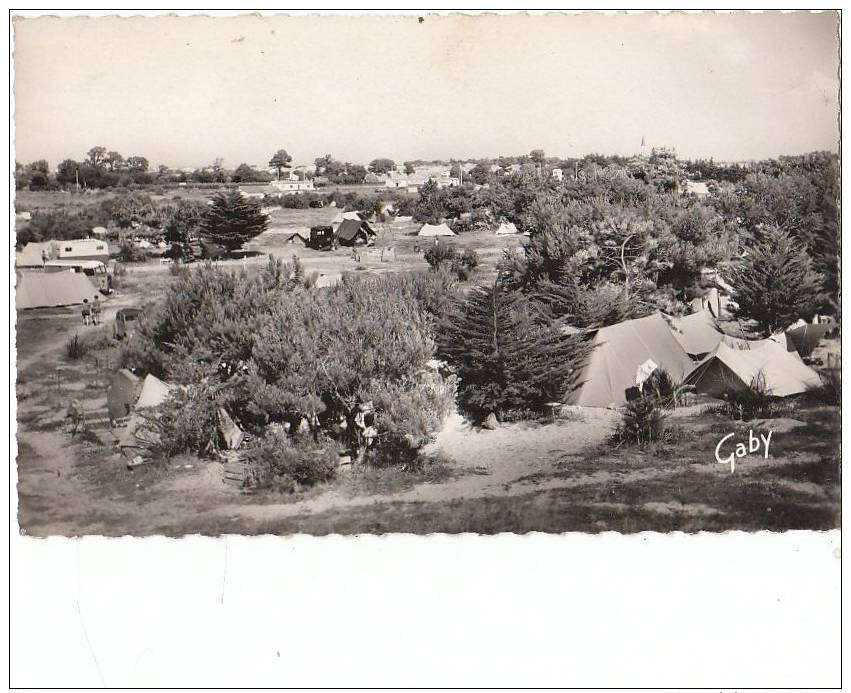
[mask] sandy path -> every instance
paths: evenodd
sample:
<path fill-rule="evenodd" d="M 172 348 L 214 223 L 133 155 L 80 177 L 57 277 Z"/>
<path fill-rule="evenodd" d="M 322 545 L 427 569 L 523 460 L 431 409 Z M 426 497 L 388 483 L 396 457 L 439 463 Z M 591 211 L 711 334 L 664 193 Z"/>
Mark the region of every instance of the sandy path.
<path fill-rule="evenodd" d="M 326 492 L 320 496 L 293 503 L 268 504 L 251 506 L 232 504 L 220 508 L 223 515 L 246 516 L 259 521 L 383 503 L 404 502 L 442 502 L 460 499 L 520 494 L 552 487 L 576 485 L 580 479 L 553 479 L 541 485 L 532 480 L 520 480 L 540 472 L 554 471 L 556 463 L 599 444 L 609 435 L 616 414 L 602 411 L 579 420 L 568 420 L 546 425 L 532 424 L 504 424 L 495 430 L 473 429 L 457 413 L 449 418 L 435 440 L 424 452 L 433 454 L 438 452 L 451 456 L 461 468 L 475 470 L 470 474 L 442 483 L 423 483 L 410 490 L 392 494 L 369 495 L 349 497 L 335 491 Z M 594 484 L 606 480 L 605 473 L 585 475 L 581 482 Z"/>

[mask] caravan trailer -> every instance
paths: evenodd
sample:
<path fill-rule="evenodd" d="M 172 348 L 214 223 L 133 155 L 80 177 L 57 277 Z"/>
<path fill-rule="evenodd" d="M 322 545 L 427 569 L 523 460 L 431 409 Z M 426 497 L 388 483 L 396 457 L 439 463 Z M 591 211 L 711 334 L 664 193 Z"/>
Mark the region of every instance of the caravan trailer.
<path fill-rule="evenodd" d="M 101 293 L 108 294 L 111 292 L 111 277 L 104 263 L 96 260 L 49 260 L 44 263 L 44 273 L 51 273 L 67 271 L 84 274 Z"/>

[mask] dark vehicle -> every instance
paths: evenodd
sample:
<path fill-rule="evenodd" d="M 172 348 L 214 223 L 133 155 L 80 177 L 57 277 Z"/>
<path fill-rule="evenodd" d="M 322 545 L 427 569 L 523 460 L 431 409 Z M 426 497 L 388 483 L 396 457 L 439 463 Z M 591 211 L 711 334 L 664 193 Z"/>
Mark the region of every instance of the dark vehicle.
<path fill-rule="evenodd" d="M 325 201 L 323 200 L 312 200 L 309 204 L 310 209 L 311 208 L 324 208 L 325 206 Z"/>
<path fill-rule="evenodd" d="M 132 336 L 135 324 L 139 319 L 143 311 L 136 308 L 119 309 L 116 314 L 113 329 L 113 335 L 116 340 L 126 339 Z"/>
<path fill-rule="evenodd" d="M 335 244 L 335 237 L 333 228 L 329 225 L 322 225 L 318 226 L 314 226 L 310 228 L 310 236 L 308 246 L 316 250 L 330 250 L 334 248 Z"/>

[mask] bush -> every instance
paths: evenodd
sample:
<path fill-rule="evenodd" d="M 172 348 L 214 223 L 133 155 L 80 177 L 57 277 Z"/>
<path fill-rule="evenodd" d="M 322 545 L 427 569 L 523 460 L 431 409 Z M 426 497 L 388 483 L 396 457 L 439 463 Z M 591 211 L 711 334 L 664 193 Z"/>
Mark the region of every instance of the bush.
<path fill-rule="evenodd" d="M 83 339 L 82 341 L 77 333 L 75 335 L 67 340 L 65 345 L 67 357 L 72 360 L 78 360 L 84 357 L 89 351 L 89 344 Z"/>
<path fill-rule="evenodd" d="M 144 250 L 136 246 L 133 242 L 125 240 L 121 243 L 120 250 L 118 257 L 119 261 L 123 263 L 139 263 L 146 262 L 148 258 Z"/>
<path fill-rule="evenodd" d="M 645 382 L 643 388 L 644 393 L 656 398 L 662 407 L 667 409 L 680 407 L 684 402 L 685 393 L 694 389 L 691 385 L 687 385 L 674 381 L 668 372 L 663 369 L 656 369 Z"/>
<path fill-rule="evenodd" d="M 433 270 L 437 269 L 442 263 L 454 263 L 458 256 L 456 246 L 439 242 L 428 247 L 424 252 L 424 258 Z"/>
<path fill-rule="evenodd" d="M 834 406 L 841 406 L 841 368 L 838 363 L 835 368 L 824 369 L 819 372 L 821 380 L 821 385 L 810 389 L 807 394 L 819 403 Z"/>
<path fill-rule="evenodd" d="M 347 278 L 333 290 L 285 294 L 263 314 L 241 390 L 247 402 L 247 412 L 261 423 L 318 419 L 316 426 L 348 447 L 357 448 L 355 418 L 361 407 L 372 408 L 377 437 L 369 456 L 376 457 L 389 451 L 397 455 L 414 454 L 433 434 L 447 408 L 426 367 L 435 352 L 428 321 L 417 304 L 391 283 Z"/>
<path fill-rule="evenodd" d="M 339 459 L 337 448 L 326 441 L 315 442 L 303 437 L 292 438 L 282 432 L 267 432 L 247 453 L 250 471 L 247 486 L 259 488 L 270 488 L 274 490 L 292 492 L 297 491 L 300 486 L 309 486 L 332 480 L 336 475 Z"/>
<path fill-rule="evenodd" d="M 763 373 L 759 372 L 751 381 L 750 387 L 744 388 L 737 383 L 732 381 L 727 384 L 722 394 L 723 404 L 719 406 L 719 411 L 733 419 L 746 421 L 758 418 L 774 418 L 782 416 L 790 411 L 792 404 L 772 395 L 766 383 Z"/>
<path fill-rule="evenodd" d="M 205 382 L 185 389 L 176 388 L 162 404 L 154 408 L 140 411 L 143 421 L 137 429 L 137 437 L 149 441 L 146 446 L 153 457 L 168 458 L 187 452 L 194 452 L 198 454 L 210 454 L 217 445 L 218 434 L 216 412 L 219 405 L 216 388 Z M 144 435 L 138 436 L 139 430 L 144 430 Z"/>
<path fill-rule="evenodd" d="M 433 318 L 424 310 L 421 300 L 432 300 L 442 282 L 439 275 L 425 279 L 387 277 L 358 279 L 347 277 L 335 288 L 320 291 L 303 288 L 304 274 L 300 266 L 273 261 L 255 276 L 205 265 L 182 273 L 171 282 L 160 305 L 145 314 L 123 356 L 124 364 L 191 387 L 178 408 L 161 417 L 162 454 L 175 454 L 187 449 L 203 450 L 215 443 L 215 407 L 224 405 L 237 423 L 250 431 L 276 422 L 296 425 L 303 419 L 310 421 L 315 438 L 328 437 L 358 453 L 365 451 L 354 425 L 359 409 L 371 407 L 375 437 L 367 455 L 374 463 L 389 457 L 408 459 L 433 436 L 454 400 L 454 381 L 442 378 L 427 367 L 434 355 Z"/>
<path fill-rule="evenodd" d="M 626 403 L 621 414 L 621 419 L 613 434 L 613 441 L 616 446 L 627 445 L 645 446 L 652 443 L 665 442 L 671 437 L 672 431 L 666 426 L 665 417 L 661 401 L 650 393 Z"/>

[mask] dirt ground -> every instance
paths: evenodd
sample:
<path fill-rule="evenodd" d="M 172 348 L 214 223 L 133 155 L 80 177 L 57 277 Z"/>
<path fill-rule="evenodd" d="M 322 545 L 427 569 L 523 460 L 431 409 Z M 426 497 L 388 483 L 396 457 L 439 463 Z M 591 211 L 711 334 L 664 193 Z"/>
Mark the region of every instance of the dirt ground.
<path fill-rule="evenodd" d="M 70 400 L 78 398 L 89 413 L 104 408 L 107 382 L 119 359 L 117 345 L 104 346 L 73 362 L 65 353 L 65 342 L 75 334 L 93 336 L 96 328 L 82 326 L 77 308 L 19 312 L 17 326 L 17 471 L 20 531 L 33 536 L 62 535 L 239 534 L 433 532 L 693 531 L 827 529 L 839 526 L 840 500 L 839 409 L 804 400 L 785 418 L 747 424 L 731 422 L 704 404 L 675 410 L 670 418 L 681 434 L 673 444 L 641 450 L 613 448 L 609 441 L 617 413 L 586 408 L 549 423 L 504 424 L 495 430 L 474 429 L 454 414 L 425 452 L 435 461 L 421 472 L 363 469 L 341 475 L 335 482 L 294 494 L 246 493 L 223 483 L 221 464 L 188 456 L 129 471 L 108 428 L 98 429 L 93 436 L 70 435 L 64 417 Z M 116 309 L 151 299 L 171 278 L 166 267 L 150 263 L 132 268 L 117 294 L 104 303 L 104 330 L 109 332 Z M 749 429 L 773 432 L 769 459 L 753 454 L 739 461 L 734 472 L 715 461 L 714 450 L 721 437 L 734 432 L 737 440 L 747 440 Z M 294 247 L 309 271 L 340 271 L 353 263 L 348 251 L 322 253 Z M 456 241 L 481 249 L 485 268 L 517 240 L 470 235 Z M 412 268 L 416 238 L 401 233 L 390 241 L 399 250 L 396 262 L 410 250 Z M 388 271 L 379 258 L 361 257 L 369 272 Z M 269 239 L 259 239 L 277 254 L 288 255 Z"/>

